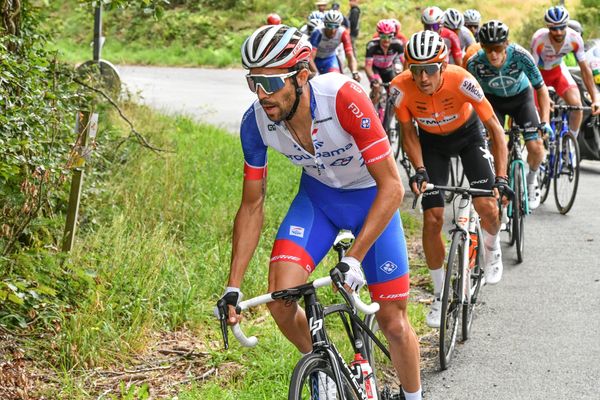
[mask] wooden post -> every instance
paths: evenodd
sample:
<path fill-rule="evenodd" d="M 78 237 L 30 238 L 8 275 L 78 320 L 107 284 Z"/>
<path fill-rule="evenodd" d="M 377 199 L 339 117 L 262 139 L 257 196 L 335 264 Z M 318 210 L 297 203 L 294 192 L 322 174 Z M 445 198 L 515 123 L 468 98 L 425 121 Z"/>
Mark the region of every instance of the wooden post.
<path fill-rule="evenodd" d="M 76 121 L 76 129 L 79 139 L 75 149 L 76 157 L 73 163 L 73 174 L 69 200 L 66 224 L 63 238 L 62 251 L 69 253 L 72 249 L 75 237 L 77 220 L 84 175 L 85 159 L 89 150 L 87 148 L 88 139 L 95 138 L 98 124 L 98 113 L 91 114 L 87 111 L 78 111 Z"/>

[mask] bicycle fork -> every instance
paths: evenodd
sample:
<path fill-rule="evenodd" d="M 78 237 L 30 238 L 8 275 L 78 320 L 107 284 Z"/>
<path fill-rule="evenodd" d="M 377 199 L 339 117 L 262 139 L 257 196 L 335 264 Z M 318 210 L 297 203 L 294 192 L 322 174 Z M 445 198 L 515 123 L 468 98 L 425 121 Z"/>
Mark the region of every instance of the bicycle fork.
<path fill-rule="evenodd" d="M 462 264 L 460 268 L 462 269 L 461 296 L 461 305 L 470 304 L 473 291 L 471 284 L 471 275 L 472 269 L 475 265 L 471 265 L 471 256 L 470 251 L 472 246 L 476 246 L 473 256 L 477 258 L 477 253 L 482 246 L 482 243 L 476 243 L 477 239 L 477 222 L 479 217 L 472 205 L 471 199 L 467 196 L 462 196 L 459 203 L 458 210 L 458 214 L 455 221 L 456 226 L 455 231 L 460 231 L 464 239 L 464 245 L 461 250 L 462 254 Z"/>

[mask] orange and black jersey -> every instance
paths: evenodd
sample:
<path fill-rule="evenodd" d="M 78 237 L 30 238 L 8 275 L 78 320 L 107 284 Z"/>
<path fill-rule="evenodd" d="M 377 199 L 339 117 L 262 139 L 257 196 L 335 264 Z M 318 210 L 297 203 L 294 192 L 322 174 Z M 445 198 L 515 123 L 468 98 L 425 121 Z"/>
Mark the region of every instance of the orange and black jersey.
<path fill-rule="evenodd" d="M 482 121 L 486 121 L 494 115 L 493 109 L 476 79 L 467 70 L 449 63 L 442 75 L 442 83 L 439 89 L 432 95 L 425 94 L 419 89 L 414 81 L 410 70 L 406 70 L 394 79 L 391 84 L 390 93 L 395 105 L 396 114 L 400 121 L 408 123 L 413 117 L 421 129 L 433 134 L 445 135 L 455 131 L 461 127 L 468 121 L 474 109 Z"/>

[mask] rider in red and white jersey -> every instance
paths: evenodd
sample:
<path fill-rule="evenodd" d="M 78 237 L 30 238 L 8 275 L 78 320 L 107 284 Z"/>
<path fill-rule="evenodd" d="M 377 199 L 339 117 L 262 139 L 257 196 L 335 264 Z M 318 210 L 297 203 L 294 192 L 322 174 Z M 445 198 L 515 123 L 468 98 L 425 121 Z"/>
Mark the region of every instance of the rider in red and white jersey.
<path fill-rule="evenodd" d="M 278 25 L 260 27 L 242 45 L 243 66 L 250 71 L 246 77 L 250 89 L 257 94 L 257 99 L 244 115 L 240 133 L 245 165 L 241 204 L 236 216 L 233 231 L 232 257 L 227 288 L 222 298 L 229 306 L 228 324 L 239 320 L 235 308 L 241 296 L 240 288 L 246 270 L 259 241 L 263 224 L 267 174 L 267 150 L 270 146 L 303 169 L 298 191 L 278 231 L 271 255 L 268 284 L 270 292 L 299 285 L 306 282 L 312 272 L 329 251 L 340 229 L 352 230 L 356 239 L 341 261 L 348 269 L 344 282 L 354 291 L 365 284 L 364 272 L 372 299 L 381 305 L 376 317 L 380 327 L 390 343 L 393 362 L 407 400 L 421 400 L 418 341 L 408 319 L 407 310 L 409 287 L 407 250 L 398 209 L 404 193 L 398 170 L 384 130 L 367 95 L 360 85 L 341 74 L 320 75 L 309 81 L 308 63 L 313 49 L 306 37 L 293 28 Z M 305 313 L 296 303 L 277 301 L 269 303 L 269 310 L 284 335 L 303 353 L 311 352 L 312 344 Z"/>
<path fill-rule="evenodd" d="M 432 6 L 427 8 L 423 11 L 421 19 L 425 30 L 430 30 L 438 33 L 445 43 L 448 50 L 448 57 L 447 61 L 451 64 L 462 66 L 463 62 L 463 53 L 461 49 L 461 44 L 459 38 L 456 33 L 443 26 L 444 18 L 444 12 L 438 7 Z"/>
<path fill-rule="evenodd" d="M 342 72 L 343 68 L 336 54 L 337 47 L 342 43 L 349 65 L 353 77 L 356 81 L 360 80 L 356 58 L 354 54 L 351 39 L 348 30 L 341 25 L 343 21 L 343 15 L 337 10 L 330 10 L 325 13 L 324 20 L 324 26 L 318 28 L 313 31 L 310 37 L 310 41 L 313 47 L 313 58 L 315 70 L 322 74 L 333 72 Z"/>
<path fill-rule="evenodd" d="M 567 26 L 569 19 L 569 12 L 562 6 L 549 7 L 545 14 L 545 20 L 547 27 L 539 29 L 533 36 L 531 44 L 532 54 L 546 84 L 555 88 L 558 95 L 571 105 L 582 106 L 579 90 L 563 61 L 563 56 L 573 52 L 580 67 L 582 79 L 592 99 L 593 114 L 600 114 L 600 106 L 591 70 L 585 58 L 584 44 L 580 35 L 572 29 Z M 583 111 L 572 111 L 569 116 L 569 130 L 577 136 L 583 116 Z"/>

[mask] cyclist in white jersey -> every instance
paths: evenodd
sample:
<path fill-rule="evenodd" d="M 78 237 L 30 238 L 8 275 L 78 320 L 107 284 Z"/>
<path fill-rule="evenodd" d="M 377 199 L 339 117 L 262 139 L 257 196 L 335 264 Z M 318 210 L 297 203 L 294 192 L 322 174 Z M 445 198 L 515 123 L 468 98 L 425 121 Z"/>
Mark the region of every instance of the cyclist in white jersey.
<path fill-rule="evenodd" d="M 600 103 L 598 103 L 598 95 L 594 84 L 592 72 L 585 58 L 583 39 L 577 32 L 567 26 L 569 19 L 569 12 L 562 6 L 549 7 L 545 14 L 545 20 L 547 27 L 539 29 L 533 36 L 531 44 L 532 54 L 546 84 L 555 88 L 557 94 L 561 97 L 570 105 L 581 106 L 582 104 L 579 90 L 563 61 L 563 56 L 573 52 L 580 68 L 583 81 L 591 97 L 593 114 L 600 114 Z M 582 121 L 583 111 L 572 111 L 569 116 L 569 129 L 576 136 Z"/>
<path fill-rule="evenodd" d="M 332 72 L 343 72 L 343 68 L 336 54 L 337 47 L 342 44 L 347 58 L 349 67 L 352 73 L 353 79 L 360 81 L 357 62 L 353 50 L 349 32 L 345 27 L 341 26 L 343 19 L 343 15 L 337 10 L 330 10 L 325 13 L 324 26 L 314 30 L 310 37 L 310 41 L 313 47 L 313 63 L 311 69 L 317 71 L 321 74 Z"/>
<path fill-rule="evenodd" d="M 303 171 L 298 192 L 280 226 L 271 255 L 268 284 L 270 292 L 302 284 L 327 253 L 340 229 L 350 229 L 357 238 L 341 262 L 349 267 L 344 280 L 349 289 L 357 290 L 366 283 L 361 271 L 361 265 L 372 299 L 380 304 L 377 320 L 390 345 L 392 359 L 407 400 L 421 400 L 418 341 L 407 315 L 409 285 L 407 252 L 398 208 L 402 201 L 404 190 L 386 134 L 366 93 L 361 86 L 342 74 L 329 74 L 316 77 L 309 82 L 308 64 L 312 51 L 311 42 L 294 28 L 283 25 L 260 27 L 242 45 L 242 62 L 249 73 L 246 77 L 249 87 L 259 97 L 243 116 L 240 134 L 244 157 L 244 178 L 241 204 L 234 221 L 232 255 L 228 284 L 223 298 L 229 306 L 228 323 L 234 324 L 239 318 L 234 309 L 241 297 L 240 287 L 248 265 L 260 238 L 264 212 L 263 208 L 266 192 L 267 147 L 271 147 L 286 156 L 293 164 L 301 166 Z M 282 333 L 303 353 L 311 352 L 312 345 L 305 313 L 297 304 L 276 301 L 269 304 L 269 309 Z"/>
<path fill-rule="evenodd" d="M 449 29 L 453 31 L 458 37 L 460 42 L 461 49 L 464 53 L 467 48 L 471 45 L 475 43 L 475 39 L 471 30 L 464 26 L 464 17 L 462 13 L 455 9 L 449 7 L 444 13 L 444 26 Z"/>

